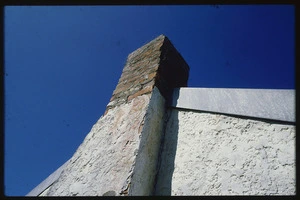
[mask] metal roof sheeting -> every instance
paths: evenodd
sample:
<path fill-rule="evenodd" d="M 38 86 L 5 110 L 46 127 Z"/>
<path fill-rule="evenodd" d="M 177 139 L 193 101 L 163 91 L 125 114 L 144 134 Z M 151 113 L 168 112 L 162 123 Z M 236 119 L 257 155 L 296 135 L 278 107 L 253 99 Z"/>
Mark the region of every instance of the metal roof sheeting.
<path fill-rule="evenodd" d="M 173 97 L 171 104 L 172 107 L 195 110 L 237 115 L 267 119 L 291 122 L 295 122 L 296 115 L 295 104 L 295 90 L 291 89 L 252 89 L 218 88 L 174 88 Z"/>

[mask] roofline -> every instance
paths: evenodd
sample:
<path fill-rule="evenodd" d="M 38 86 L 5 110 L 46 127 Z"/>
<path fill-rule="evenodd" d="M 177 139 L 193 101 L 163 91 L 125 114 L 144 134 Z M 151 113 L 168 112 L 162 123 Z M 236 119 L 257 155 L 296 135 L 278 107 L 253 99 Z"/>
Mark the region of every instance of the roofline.
<path fill-rule="evenodd" d="M 231 88 L 185 88 L 175 88 L 173 92 L 173 97 L 170 106 L 172 107 L 185 109 L 211 112 L 228 114 L 242 116 L 274 120 L 292 122 L 294 123 L 296 118 L 296 112 L 295 89 L 253 89 Z"/>
<path fill-rule="evenodd" d="M 26 195 L 24 196 L 37 196 L 39 195 L 52 185 L 59 177 L 65 167 L 69 161 L 69 160 L 66 162 L 57 169 L 38 185 L 33 189 Z"/>

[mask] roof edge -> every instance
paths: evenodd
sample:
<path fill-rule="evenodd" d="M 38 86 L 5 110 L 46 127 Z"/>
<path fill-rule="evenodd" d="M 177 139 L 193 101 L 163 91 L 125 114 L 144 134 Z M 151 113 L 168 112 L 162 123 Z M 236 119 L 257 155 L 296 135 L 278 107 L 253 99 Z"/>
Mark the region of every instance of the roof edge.
<path fill-rule="evenodd" d="M 24 196 L 38 196 L 50 186 L 57 180 L 65 167 L 69 161 L 69 160 L 66 162 L 57 169 L 52 173 L 45 179 L 39 184 L 34 188 L 27 194 Z"/>
<path fill-rule="evenodd" d="M 228 114 L 275 120 L 291 122 L 295 122 L 296 117 L 295 100 L 295 90 L 291 89 L 252 89 L 230 88 L 175 88 L 173 92 L 173 96 L 171 104 L 172 107 L 193 110 L 204 111 Z"/>

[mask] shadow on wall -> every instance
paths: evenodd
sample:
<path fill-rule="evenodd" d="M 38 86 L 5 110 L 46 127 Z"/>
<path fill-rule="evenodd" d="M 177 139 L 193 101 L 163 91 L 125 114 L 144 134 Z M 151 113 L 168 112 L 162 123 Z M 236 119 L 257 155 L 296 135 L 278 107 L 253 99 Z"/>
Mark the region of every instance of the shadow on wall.
<path fill-rule="evenodd" d="M 163 144 L 161 155 L 161 161 L 157 179 L 154 196 L 165 195 L 171 195 L 172 191 L 172 182 L 173 174 L 175 167 L 175 159 L 178 140 L 178 128 L 179 130 L 178 122 L 179 124 L 178 115 L 178 110 L 170 108 L 168 110 L 168 117 L 165 131 L 165 135 L 163 140 Z"/>

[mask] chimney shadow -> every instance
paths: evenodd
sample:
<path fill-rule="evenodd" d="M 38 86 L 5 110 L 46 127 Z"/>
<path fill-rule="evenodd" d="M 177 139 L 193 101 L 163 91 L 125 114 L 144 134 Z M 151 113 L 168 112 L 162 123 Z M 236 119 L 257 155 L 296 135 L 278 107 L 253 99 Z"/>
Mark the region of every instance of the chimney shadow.
<path fill-rule="evenodd" d="M 172 181 L 173 175 L 175 168 L 175 160 L 178 141 L 179 125 L 178 112 L 180 111 L 171 107 L 168 107 L 167 113 L 167 117 L 165 127 L 165 132 L 164 137 L 162 143 L 159 172 L 158 173 L 154 196 L 171 196 L 172 192 Z M 177 98 L 175 94 L 173 98 Z"/>

